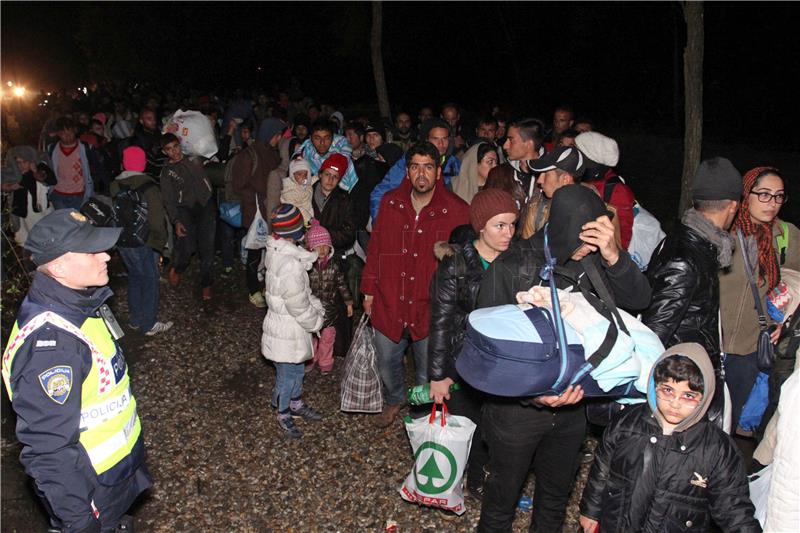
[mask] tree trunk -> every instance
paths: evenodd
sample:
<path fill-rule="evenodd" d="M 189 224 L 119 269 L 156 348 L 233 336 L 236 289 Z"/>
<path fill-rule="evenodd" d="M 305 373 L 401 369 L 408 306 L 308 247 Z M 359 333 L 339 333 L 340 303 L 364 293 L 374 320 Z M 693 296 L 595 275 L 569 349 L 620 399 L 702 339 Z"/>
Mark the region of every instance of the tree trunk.
<path fill-rule="evenodd" d="M 703 2 L 685 1 L 684 6 L 684 11 L 687 28 L 687 41 L 684 53 L 685 120 L 684 159 L 679 210 L 679 217 L 691 203 L 691 181 L 699 165 L 701 157 L 703 112 L 703 69 L 704 41 Z"/>
<path fill-rule="evenodd" d="M 382 39 L 382 1 L 372 1 L 372 8 L 371 50 L 371 56 L 379 109 L 381 116 L 391 121 L 390 106 L 384 71 L 381 45 Z"/>

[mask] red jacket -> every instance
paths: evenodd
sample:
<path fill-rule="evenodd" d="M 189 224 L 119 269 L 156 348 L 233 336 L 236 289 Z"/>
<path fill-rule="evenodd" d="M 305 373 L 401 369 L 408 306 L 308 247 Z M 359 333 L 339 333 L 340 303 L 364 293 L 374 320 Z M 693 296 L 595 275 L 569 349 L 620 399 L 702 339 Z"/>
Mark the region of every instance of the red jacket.
<path fill-rule="evenodd" d="M 636 200 L 632 190 L 620 180 L 616 183 L 608 184 L 609 188 L 613 187 L 610 198 L 606 201 L 605 194 L 606 182 L 611 178 L 617 176 L 615 169 L 609 169 L 601 179 L 586 182 L 595 187 L 604 201 L 616 208 L 620 227 L 620 235 L 623 247 L 627 250 L 630 244 L 632 236 L 632 229 L 634 216 L 633 209 Z"/>
<path fill-rule="evenodd" d="M 417 216 L 411 202 L 411 182 L 405 178 L 400 186 L 385 195 L 380 204 L 380 216 L 370 238 L 367 259 L 360 286 L 362 293 L 374 296 L 371 319 L 373 327 L 394 342 L 399 342 L 405 328 L 409 328 L 413 341 L 428 337 L 429 321 L 429 285 L 437 266 L 437 260 L 434 254 L 434 242 L 448 240 L 451 232 L 457 226 L 468 223 L 469 215 L 469 205 L 446 189 L 442 181 L 438 182 L 430 203 Z"/>

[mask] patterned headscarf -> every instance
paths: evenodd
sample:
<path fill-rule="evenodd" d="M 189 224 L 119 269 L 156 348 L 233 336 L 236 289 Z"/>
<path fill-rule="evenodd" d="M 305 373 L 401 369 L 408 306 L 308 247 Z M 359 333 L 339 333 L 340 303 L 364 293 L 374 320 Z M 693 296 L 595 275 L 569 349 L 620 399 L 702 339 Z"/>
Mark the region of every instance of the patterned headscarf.
<path fill-rule="evenodd" d="M 747 172 L 743 178 L 743 197 L 736 220 L 735 226 L 741 230 L 745 236 L 754 235 L 758 249 L 758 271 L 760 280 L 766 281 L 769 290 L 774 288 L 780 280 L 780 271 L 774 246 L 773 231 L 774 219 L 769 223 L 754 222 L 749 213 L 749 201 L 759 201 L 750 194 L 758 178 L 768 174 L 774 174 L 779 175 L 776 169 L 769 167 L 756 167 Z"/>

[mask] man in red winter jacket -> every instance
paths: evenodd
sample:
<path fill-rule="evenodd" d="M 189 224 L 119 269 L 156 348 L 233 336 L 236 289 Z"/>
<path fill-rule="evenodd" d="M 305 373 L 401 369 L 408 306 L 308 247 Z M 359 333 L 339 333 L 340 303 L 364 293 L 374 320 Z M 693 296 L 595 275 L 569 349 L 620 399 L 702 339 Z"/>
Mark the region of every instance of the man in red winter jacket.
<path fill-rule="evenodd" d="M 575 140 L 575 144 L 586 157 L 586 172 L 583 178 L 584 182 L 593 185 L 606 203 L 612 205 L 616 210 L 620 228 L 621 244 L 626 251 L 631 243 L 634 214 L 633 209 L 636 200 L 633 192 L 618 175 L 613 167 L 617 166 L 619 159 L 619 150 L 616 140 L 597 132 L 592 131 L 579 134 Z"/>
<path fill-rule="evenodd" d="M 379 371 L 386 391 L 384 410 L 374 421 L 383 428 L 391 425 L 405 403 L 405 384 L 403 359 L 406 348 L 411 344 L 415 361 L 415 384 L 427 383 L 427 347 L 429 320 L 429 285 L 437 265 L 433 250 L 435 241 L 447 241 L 453 228 L 469 222 L 469 206 L 443 186 L 439 152 L 429 141 L 413 145 L 406 154 L 407 174 L 401 185 L 384 196 L 380 205 L 380 216 L 370 239 L 366 264 L 362 275 L 361 290 L 365 296 L 364 311 L 370 315 L 374 329 Z"/>

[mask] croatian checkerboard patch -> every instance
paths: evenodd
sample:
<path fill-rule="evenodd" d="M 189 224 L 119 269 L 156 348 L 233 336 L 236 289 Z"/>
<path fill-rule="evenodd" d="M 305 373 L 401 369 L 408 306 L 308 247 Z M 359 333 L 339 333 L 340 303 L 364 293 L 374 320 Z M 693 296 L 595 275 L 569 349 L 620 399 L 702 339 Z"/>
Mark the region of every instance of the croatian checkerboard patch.
<path fill-rule="evenodd" d="M 60 405 L 64 404 L 68 398 L 73 384 L 73 374 L 71 366 L 55 366 L 39 374 L 38 378 L 43 389 L 47 395 L 55 402 Z"/>

